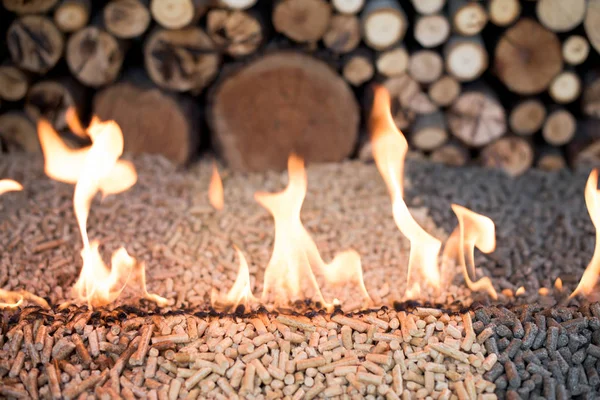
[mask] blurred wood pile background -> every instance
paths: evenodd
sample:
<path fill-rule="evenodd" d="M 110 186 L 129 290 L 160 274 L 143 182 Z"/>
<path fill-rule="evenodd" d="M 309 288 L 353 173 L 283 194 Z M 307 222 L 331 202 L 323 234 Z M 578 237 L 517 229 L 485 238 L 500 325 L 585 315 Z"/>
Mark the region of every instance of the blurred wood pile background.
<path fill-rule="evenodd" d="M 407 136 L 412 151 L 437 162 L 455 166 L 475 164 L 502 168 L 514 176 L 533 166 L 549 170 L 600 163 L 600 0 L 220 0 L 3 0 L 0 9 L 0 35 L 7 40 L 0 47 L 0 152 L 39 151 L 35 120 L 45 116 L 70 146 L 85 145 L 86 136 L 67 127 L 67 109 L 73 107 L 85 125 L 93 115 L 118 121 L 123 130 L 127 151 L 161 153 L 178 164 L 186 164 L 208 149 L 214 149 L 230 168 L 249 171 L 285 168 L 288 153 L 295 151 L 310 161 L 337 161 L 350 157 L 370 158 L 365 124 L 373 82 L 383 83 L 391 92 L 394 120 Z"/>

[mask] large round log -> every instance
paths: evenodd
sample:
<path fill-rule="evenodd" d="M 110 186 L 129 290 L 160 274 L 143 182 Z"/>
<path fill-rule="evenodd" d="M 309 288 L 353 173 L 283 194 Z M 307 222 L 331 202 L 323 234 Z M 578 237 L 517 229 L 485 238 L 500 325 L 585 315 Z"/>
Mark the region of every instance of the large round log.
<path fill-rule="evenodd" d="M 509 89 L 519 94 L 536 94 L 545 90 L 553 79 L 561 70 L 563 65 L 560 41 L 556 35 L 531 19 L 524 18 L 506 31 L 499 41 L 495 51 L 495 69 L 498 76 Z"/>
<path fill-rule="evenodd" d="M 283 51 L 269 54 L 224 74 L 211 92 L 208 119 L 219 151 L 230 167 L 236 170 L 257 171 L 272 169 L 284 170 L 290 153 L 295 152 L 309 161 L 339 161 L 348 157 L 354 148 L 358 133 L 359 121 L 358 105 L 350 88 L 327 64 L 307 55 Z"/>
<path fill-rule="evenodd" d="M 370 0 L 366 5 L 361 15 L 361 19 L 363 35 L 363 39 L 368 46 L 376 50 L 384 50 L 400 42 L 404 37 L 407 30 L 408 24 L 405 14 L 400 4 L 397 0 Z"/>
<path fill-rule="evenodd" d="M 37 136 L 36 125 L 28 116 L 21 112 L 12 111 L 0 115 L 0 137 L 7 145 L 9 152 L 17 151 L 21 151 L 33 153 L 41 153 L 40 145 Z"/>
<path fill-rule="evenodd" d="M 567 1 L 561 0 L 538 0 L 536 6 L 536 14 L 541 23 L 549 29 L 556 32 L 564 32 L 572 30 L 582 22 L 586 13 L 587 4 L 587 0 L 571 0 Z"/>
<path fill-rule="evenodd" d="M 485 147 L 481 153 L 481 161 L 484 166 L 499 168 L 503 170 L 511 176 L 519 176 L 532 166 L 534 158 L 534 154 L 532 146 L 527 140 L 522 137 L 509 136 L 501 138 Z"/>
<path fill-rule="evenodd" d="M 121 128 L 124 138 L 124 150 L 135 154 L 145 153 L 160 154 L 177 164 L 185 164 L 195 151 L 199 140 L 200 133 L 198 105 L 193 99 L 182 94 L 166 93 L 155 86 L 144 76 L 143 72 L 136 71 L 135 75 L 131 73 L 124 79 L 99 91 L 94 98 L 93 113 L 103 120 L 115 120 Z"/>

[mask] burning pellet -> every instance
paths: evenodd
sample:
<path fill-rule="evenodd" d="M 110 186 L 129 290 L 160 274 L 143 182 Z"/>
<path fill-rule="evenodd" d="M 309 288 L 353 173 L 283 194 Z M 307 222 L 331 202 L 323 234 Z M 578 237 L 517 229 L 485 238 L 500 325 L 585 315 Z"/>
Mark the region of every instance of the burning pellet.
<path fill-rule="evenodd" d="M 309 332 L 314 332 L 317 328 L 313 325 L 312 325 L 309 319 L 304 317 L 299 317 L 287 315 L 279 315 L 276 320 L 287 326 L 293 327 Z M 255 328 L 259 334 L 266 333 L 266 328 L 264 332 L 259 332 L 255 325 Z"/>
<path fill-rule="evenodd" d="M 319 357 L 310 358 L 302 360 L 298 360 L 296 363 L 296 369 L 300 370 L 304 370 L 311 367 L 316 368 L 325 365 L 327 361 L 326 360 L 323 356 L 317 356 Z"/>
<path fill-rule="evenodd" d="M 354 330 L 363 333 L 367 331 L 370 325 L 358 319 L 347 317 L 341 314 L 336 314 L 330 319 L 333 321 L 340 324 L 340 325 L 344 325 L 348 326 Z"/>

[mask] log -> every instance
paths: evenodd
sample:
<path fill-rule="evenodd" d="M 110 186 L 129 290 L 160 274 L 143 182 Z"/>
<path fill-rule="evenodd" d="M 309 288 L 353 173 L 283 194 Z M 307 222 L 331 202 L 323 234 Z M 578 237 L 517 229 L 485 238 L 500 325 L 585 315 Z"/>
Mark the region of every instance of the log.
<path fill-rule="evenodd" d="M 176 164 L 180 165 L 185 164 L 196 151 L 200 135 L 200 114 L 198 106 L 193 99 L 182 94 L 166 93 L 155 86 L 145 77 L 143 72 L 133 71 L 120 81 L 101 90 L 95 95 L 93 103 L 93 112 L 102 120 L 115 120 L 119 125 L 123 133 L 124 141 L 124 151 L 136 154 L 146 153 L 161 154 Z"/>
<path fill-rule="evenodd" d="M 589 41 L 596 51 L 600 53 L 600 0 L 588 0 L 588 4 L 587 9 L 584 20 L 584 29 L 587 37 Z"/>
<path fill-rule="evenodd" d="M 569 0 L 567 3 L 562 0 L 538 0 L 536 4 L 536 14 L 540 22 L 549 29 L 555 32 L 566 32 L 572 30 L 583 22 L 586 12 L 587 3 L 586 0 Z"/>
<path fill-rule="evenodd" d="M 7 101 L 17 101 L 22 99 L 26 95 L 29 85 L 28 75 L 16 67 L 11 65 L 0 66 L 0 98 Z"/>
<path fill-rule="evenodd" d="M 448 139 L 448 135 L 445 118 L 444 114 L 440 111 L 434 113 L 417 115 L 417 116 L 410 130 L 410 144 L 415 148 L 424 151 L 431 151 L 436 149 L 443 145 Z"/>
<path fill-rule="evenodd" d="M 222 6 L 231 9 L 241 10 L 245 10 L 250 8 L 254 6 L 257 2 L 257 0 L 219 0 L 218 3 Z"/>
<path fill-rule="evenodd" d="M 448 6 L 450 18 L 454 31 L 460 35 L 467 36 L 472 36 L 480 33 L 488 22 L 487 12 L 483 6 L 477 2 L 464 0 L 449 0 Z"/>
<path fill-rule="evenodd" d="M 229 73 L 223 74 L 209 94 L 208 120 L 217 148 L 230 168 L 244 171 L 285 170 L 290 152 L 295 152 L 309 162 L 341 161 L 351 154 L 357 140 L 360 116 L 357 102 L 352 91 L 340 76 L 325 63 L 308 55 L 287 51 L 279 51 L 268 54 L 249 63 L 242 64 Z"/>
<path fill-rule="evenodd" d="M 497 26 L 505 27 L 510 25 L 518 19 L 521 13 L 521 6 L 518 0 L 488 0 L 488 12 L 490 21 Z"/>
<path fill-rule="evenodd" d="M 556 146 L 564 145 L 570 142 L 576 133 L 577 125 L 577 121 L 571 112 L 565 109 L 558 108 L 550 112 L 542 128 L 542 135 L 545 141 L 550 144 Z"/>
<path fill-rule="evenodd" d="M 51 9 L 57 4 L 58 0 L 2 0 L 3 7 L 10 11 L 20 15 L 25 14 L 41 14 L 45 13 Z"/>
<path fill-rule="evenodd" d="M 566 161 L 562 151 L 558 148 L 550 146 L 538 146 L 536 149 L 536 166 L 540 169 L 546 171 L 552 172 L 557 171 L 566 167 Z"/>
<path fill-rule="evenodd" d="M 409 54 L 404 46 L 400 46 L 380 53 L 379 54 L 375 63 L 378 73 L 386 77 L 393 77 L 402 75 L 408 70 Z"/>
<path fill-rule="evenodd" d="M 512 108 L 509 118 L 509 126 L 512 132 L 518 135 L 527 136 L 531 135 L 540 130 L 546 118 L 546 109 L 543 103 L 536 99 L 528 99 L 520 102 Z"/>
<path fill-rule="evenodd" d="M 181 29 L 193 25 L 204 15 L 208 8 L 209 0 L 151 0 L 150 7 L 150 12 L 153 18 L 158 24 L 167 29 Z"/>
<path fill-rule="evenodd" d="M 500 168 L 509 175 L 515 177 L 521 175 L 533 165 L 534 155 L 533 149 L 530 143 L 522 137 L 508 136 L 510 137 L 503 137 L 486 146 L 481 153 L 481 164 L 487 167 Z"/>
<path fill-rule="evenodd" d="M 586 169 L 600 167 L 600 120 L 594 119 L 585 119 L 578 122 L 576 134 L 567 147 L 567 152 L 568 160 L 572 168 L 576 170 L 582 168 Z"/>
<path fill-rule="evenodd" d="M 446 0 L 411 0 L 413 6 L 416 12 L 423 15 L 428 15 L 435 14 L 441 12 L 444 7 Z"/>
<path fill-rule="evenodd" d="M 87 86 L 96 88 L 111 83 L 115 81 L 121 69 L 124 57 L 124 49 L 122 44 L 113 36 L 109 33 L 95 26 L 88 26 L 83 29 L 71 35 L 67 43 L 66 60 L 71 73 L 82 83 Z"/>
<path fill-rule="evenodd" d="M 412 123 L 418 114 L 428 114 L 437 111 L 437 107 L 421 89 L 420 84 L 407 74 L 404 74 L 400 76 L 387 79 L 384 84 L 390 95 L 392 116 L 398 128 L 402 130 L 408 128 Z"/>
<path fill-rule="evenodd" d="M 254 53 L 263 42 L 264 38 L 262 24 L 254 13 L 238 10 L 214 9 L 207 13 L 207 32 L 209 36 L 218 47 L 228 54 L 234 57 L 242 57 Z"/>
<path fill-rule="evenodd" d="M 597 71 L 589 71 L 584 78 L 584 90 L 582 98 L 582 111 L 587 116 L 596 118 L 600 118 L 600 73 Z"/>
<path fill-rule="evenodd" d="M 413 79 L 420 83 L 428 84 L 433 82 L 440 78 L 443 72 L 443 60 L 439 53 L 431 50 L 420 50 L 411 54 L 408 67 L 408 72 Z"/>
<path fill-rule="evenodd" d="M 70 78 L 64 78 L 59 80 L 43 80 L 36 83 L 31 87 L 26 97 L 24 109 L 28 116 L 37 124 L 38 121 L 41 117 L 50 122 L 56 131 L 60 132 L 68 128 L 67 119 L 67 109 L 73 108 L 77 116 L 85 115 L 85 93 L 84 89 Z"/>
<path fill-rule="evenodd" d="M 478 85 L 462 93 L 448 111 L 447 118 L 448 125 L 453 135 L 470 147 L 482 147 L 501 137 L 506 131 L 506 117 L 504 109 L 497 99 L 495 95 L 489 88 L 482 85 Z"/>
<path fill-rule="evenodd" d="M 445 67 L 447 72 L 456 79 L 462 82 L 472 81 L 480 77 L 488 67 L 488 54 L 480 35 L 466 37 L 452 36 L 444 48 Z"/>
<path fill-rule="evenodd" d="M 335 10 L 341 14 L 354 15 L 358 13 L 362 10 L 364 6 L 365 0 L 332 0 L 332 4 Z"/>
<path fill-rule="evenodd" d="M 449 166 L 458 167 L 466 165 L 470 158 L 469 152 L 465 146 L 456 141 L 451 141 L 432 151 L 430 158 L 433 162 L 440 163 Z"/>
<path fill-rule="evenodd" d="M 104 7 L 103 13 L 104 25 L 107 31 L 118 38 L 127 39 L 138 37 L 144 34 L 150 25 L 151 19 L 150 12 L 145 3 L 139 0 L 113 0 Z"/>
<path fill-rule="evenodd" d="M 398 1 L 394 0 L 371 0 L 366 5 L 361 15 L 361 22 L 363 35 L 363 39 L 368 46 L 376 50 L 385 50 L 398 43 L 404 38 L 408 25 L 406 16 Z"/>
<path fill-rule="evenodd" d="M 151 33 L 147 39 L 144 48 L 144 56 L 146 69 L 150 77 L 159 87 L 180 92 L 189 91 L 196 93 L 200 91 L 214 79 L 217 73 L 221 58 L 209 36 L 198 27 L 179 30 L 172 30 L 158 29 Z"/>
<path fill-rule="evenodd" d="M 337 14 L 332 16 L 329 27 L 323 38 L 324 45 L 335 53 L 340 54 L 348 53 L 357 48 L 361 40 L 360 25 L 358 17 L 354 15 Z"/>
<path fill-rule="evenodd" d="M 272 14 L 272 19 L 275 30 L 283 34 L 294 41 L 301 43 L 309 43 L 316 42 L 322 38 L 328 28 L 332 12 L 330 4 L 323 0 L 279 0 L 275 5 Z"/>
<path fill-rule="evenodd" d="M 553 100 L 557 103 L 561 104 L 565 104 L 573 102 L 580 96 L 582 89 L 582 84 L 579 75 L 573 71 L 569 70 L 562 72 L 556 76 L 550 84 L 548 91 Z"/>
<path fill-rule="evenodd" d="M 561 70 L 563 65 L 559 39 L 556 35 L 528 17 L 520 20 L 512 27 L 505 31 L 498 43 L 495 50 L 495 71 L 500 80 L 512 91 L 519 94 L 527 95 L 540 93 L 546 89 L 552 80 Z"/>
<path fill-rule="evenodd" d="M 584 36 L 576 35 L 572 35 L 563 42 L 562 50 L 562 54 L 563 58 L 566 63 L 574 66 L 582 64 L 587 58 L 589 54 L 590 49 L 590 45 L 588 41 Z"/>
<path fill-rule="evenodd" d="M 50 19 L 46 17 L 37 15 L 28 15 L 15 19 L 8 28 L 6 40 L 12 61 L 19 67 L 27 71 L 43 74 L 47 72 L 55 66 L 62 55 L 64 47 L 64 40 L 62 34 Z"/>
<path fill-rule="evenodd" d="M 345 57 L 344 64 L 342 70 L 342 75 L 348 82 L 354 86 L 359 86 L 368 81 L 372 78 L 375 72 L 375 68 L 372 61 L 372 56 L 364 49 L 360 49 Z"/>
<path fill-rule="evenodd" d="M 448 75 L 446 75 L 429 85 L 428 92 L 429 98 L 437 105 L 441 107 L 446 107 L 452 104 L 459 95 L 461 91 L 461 85 L 456 79 Z"/>
<path fill-rule="evenodd" d="M 53 18 L 56 25 L 62 32 L 69 33 L 77 31 L 86 26 L 90 18 L 91 12 L 91 5 L 89 0 L 62 0 L 61 2 L 55 10 Z"/>
<path fill-rule="evenodd" d="M 22 151 L 32 153 L 41 153 L 41 148 L 37 136 L 36 126 L 28 116 L 21 112 L 15 111 L 10 111 L 0 115 L 0 137 L 6 145 L 9 152 Z"/>
<path fill-rule="evenodd" d="M 451 28 L 448 19 L 444 16 L 440 14 L 431 14 L 418 17 L 414 27 L 414 36 L 416 41 L 425 48 L 431 48 L 439 46 L 447 40 L 449 36 Z"/>

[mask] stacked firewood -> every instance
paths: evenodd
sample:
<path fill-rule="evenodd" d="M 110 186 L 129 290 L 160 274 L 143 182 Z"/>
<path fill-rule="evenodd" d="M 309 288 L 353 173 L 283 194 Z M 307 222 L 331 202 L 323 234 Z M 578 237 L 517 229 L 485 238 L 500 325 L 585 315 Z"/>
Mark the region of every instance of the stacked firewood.
<path fill-rule="evenodd" d="M 84 124 L 93 115 L 117 121 L 123 130 L 127 152 L 161 153 L 178 164 L 186 163 L 210 143 L 231 168 L 249 171 L 285 168 L 287 157 L 293 150 L 309 161 L 337 161 L 370 151 L 359 149 L 367 140 L 364 120 L 370 106 L 371 82 L 381 82 L 391 91 L 394 118 L 413 150 L 433 160 L 455 166 L 471 163 L 501 167 L 514 176 L 533 166 L 549 170 L 600 163 L 600 77 L 593 68 L 600 51 L 600 0 L 487 0 L 277 0 L 3 0 L 0 9 L 0 33 L 7 41 L 0 49 L 0 138 L 3 150 L 39 151 L 35 122 L 43 116 L 75 147 L 88 139 L 68 121 L 67 110 L 73 107 Z"/>

